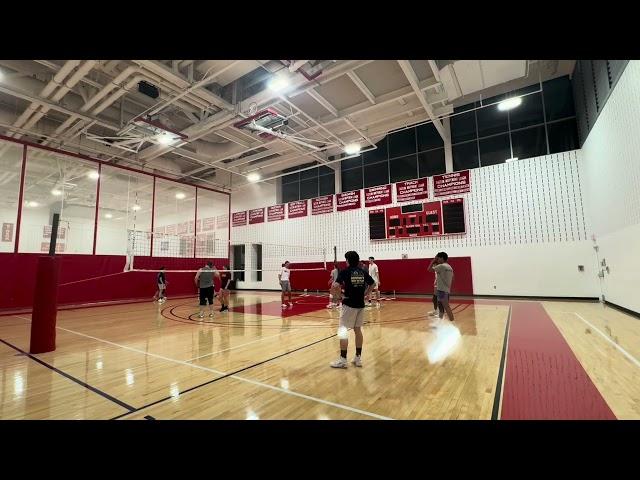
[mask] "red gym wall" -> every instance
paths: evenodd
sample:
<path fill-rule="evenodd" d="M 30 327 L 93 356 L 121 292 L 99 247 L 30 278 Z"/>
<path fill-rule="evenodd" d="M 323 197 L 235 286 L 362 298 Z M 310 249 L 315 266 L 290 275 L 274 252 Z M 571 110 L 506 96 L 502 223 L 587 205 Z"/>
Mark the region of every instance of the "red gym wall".
<path fill-rule="evenodd" d="M 406 294 L 429 294 L 433 293 L 434 273 L 428 271 L 428 267 L 432 259 L 424 258 L 420 259 L 412 259 L 376 260 L 380 272 L 382 292 L 393 291 Z M 452 294 L 465 295 L 473 295 L 473 289 L 471 257 L 449 257 L 449 263 L 454 271 L 454 280 Z M 298 290 L 308 289 L 309 291 L 318 290 L 324 291 L 328 290 L 329 271 L 291 271 L 291 284 L 293 289 Z M 322 267 L 322 263 L 297 263 L 291 265 L 291 269 L 314 268 Z M 340 268 L 346 268 L 345 261 L 339 262 Z M 331 269 L 333 265 L 328 263 L 327 268 Z"/>
<path fill-rule="evenodd" d="M 156 289 L 156 272 L 123 272 L 125 256 L 97 255 L 60 255 L 61 261 L 58 295 L 58 303 L 62 305 L 140 299 L 151 299 Z M 38 259 L 42 254 L 26 254 L 0 253 L 0 263 L 2 270 L 0 277 L 0 309 L 15 309 L 30 308 L 33 303 Z M 196 270 L 204 265 L 206 259 L 135 257 L 136 269 L 156 269 L 160 267 Z M 194 272 L 181 273 L 167 272 L 167 296 L 195 295 Z M 220 270 L 227 263 L 227 259 L 211 259 Z M 80 281 L 69 285 L 63 284 L 75 281 Z M 87 280 L 95 277 L 103 277 Z"/>

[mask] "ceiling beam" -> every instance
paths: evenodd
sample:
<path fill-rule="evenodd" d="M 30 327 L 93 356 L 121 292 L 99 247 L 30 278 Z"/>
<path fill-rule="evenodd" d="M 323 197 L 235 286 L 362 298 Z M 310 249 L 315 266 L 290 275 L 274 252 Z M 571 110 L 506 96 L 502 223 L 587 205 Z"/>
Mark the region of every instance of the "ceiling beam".
<path fill-rule="evenodd" d="M 359 89 L 372 105 L 375 105 L 375 98 L 373 94 L 366 85 L 354 71 L 351 71 L 347 73 L 348 76 Z"/>
<path fill-rule="evenodd" d="M 338 112 L 336 108 L 327 100 L 319 93 L 315 89 L 311 89 L 306 92 L 321 105 L 336 117 L 338 117 Z"/>
<path fill-rule="evenodd" d="M 398 60 L 398 63 L 422 105 L 439 133 L 445 142 L 449 142 L 449 136 L 441 122 L 435 115 L 431 106 L 428 102 L 425 93 L 419 88 L 419 80 L 413 68 L 408 60 Z"/>

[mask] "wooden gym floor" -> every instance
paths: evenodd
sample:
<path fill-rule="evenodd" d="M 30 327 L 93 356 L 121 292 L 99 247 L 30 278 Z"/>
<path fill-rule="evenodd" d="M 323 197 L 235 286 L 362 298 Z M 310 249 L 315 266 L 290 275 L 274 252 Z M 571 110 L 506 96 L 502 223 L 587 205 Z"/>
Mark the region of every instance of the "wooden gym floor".
<path fill-rule="evenodd" d="M 455 325 L 445 321 L 436 325 L 424 314 L 432 308 L 428 298 L 405 298 L 383 302 L 383 307 L 367 309 L 364 331 L 363 368 L 331 369 L 328 364 L 338 356 L 337 324 L 339 311 L 325 309 L 327 297 L 299 297 L 292 309 L 281 312 L 278 293 L 239 292 L 232 296 L 232 312 L 198 320 L 196 298 L 171 299 L 161 306 L 151 302 L 63 310 L 58 313 L 57 351 L 29 356 L 30 315 L 0 316 L 0 419 L 474 419 L 640 419 L 640 320 L 596 303 L 581 302 L 453 299 Z M 354 338 L 350 332 L 349 361 L 354 354 Z"/>

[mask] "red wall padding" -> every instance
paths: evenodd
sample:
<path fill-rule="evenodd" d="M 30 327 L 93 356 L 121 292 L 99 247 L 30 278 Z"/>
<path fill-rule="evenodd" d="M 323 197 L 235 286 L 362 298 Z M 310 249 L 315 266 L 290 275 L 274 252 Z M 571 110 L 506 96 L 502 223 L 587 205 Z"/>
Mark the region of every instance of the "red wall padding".
<path fill-rule="evenodd" d="M 424 258 L 420 259 L 410 259 L 380 260 L 376 261 L 379 268 L 381 280 L 381 290 L 385 292 L 394 290 L 398 293 L 419 294 L 428 294 L 433 292 L 434 273 L 427 270 L 432 258 Z M 449 257 L 448 261 L 454 271 L 454 280 L 452 293 L 462 295 L 473 295 L 473 287 L 471 261 L 471 257 Z M 330 270 L 323 271 L 291 271 L 291 285 L 294 290 L 327 290 Z M 299 263 L 291 265 L 290 269 L 303 268 L 315 268 L 322 267 L 323 263 Z M 341 268 L 346 268 L 346 262 L 339 262 Z M 333 265 L 328 263 L 327 268 L 331 269 Z"/>
<path fill-rule="evenodd" d="M 156 272 L 132 272 L 122 273 L 125 265 L 125 256 L 97 255 L 60 255 L 61 265 L 59 280 L 58 303 L 62 305 L 146 298 L 152 298 L 156 288 Z M 10 309 L 32 307 L 38 259 L 42 254 L 24 254 L 0 253 L 0 263 L 2 270 L 0 277 L 0 309 Z M 135 268 L 154 269 L 164 266 L 168 269 L 181 269 L 196 270 L 205 264 L 206 259 L 188 259 L 135 257 Z M 176 273 L 168 271 L 166 275 L 168 283 L 166 296 L 195 294 L 196 291 L 193 280 L 195 273 Z M 227 263 L 227 259 L 211 259 L 219 269 Z M 82 282 L 69 285 L 62 284 L 85 279 L 91 279 Z M 103 278 L 98 278 L 115 273 L 119 274 Z"/>

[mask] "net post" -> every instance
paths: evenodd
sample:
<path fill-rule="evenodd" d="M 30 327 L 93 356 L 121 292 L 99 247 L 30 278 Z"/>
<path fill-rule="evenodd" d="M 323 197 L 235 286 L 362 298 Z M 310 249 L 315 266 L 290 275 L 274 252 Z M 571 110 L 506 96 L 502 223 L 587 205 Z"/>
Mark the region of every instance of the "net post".
<path fill-rule="evenodd" d="M 33 354 L 50 352 L 56 349 L 57 294 L 60 265 L 60 257 L 55 256 L 55 251 L 60 213 L 54 213 L 53 218 L 49 252 L 48 256 L 39 257 L 38 261 L 34 294 L 29 352 Z"/>

